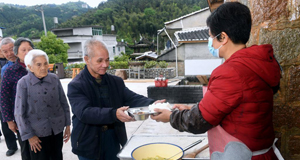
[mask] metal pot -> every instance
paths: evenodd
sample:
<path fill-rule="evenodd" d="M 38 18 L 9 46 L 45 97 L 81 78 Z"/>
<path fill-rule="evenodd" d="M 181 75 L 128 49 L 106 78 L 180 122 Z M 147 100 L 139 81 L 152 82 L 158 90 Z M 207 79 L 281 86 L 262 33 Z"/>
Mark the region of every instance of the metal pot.
<path fill-rule="evenodd" d="M 191 144 L 183 149 L 180 147 L 174 144 L 168 143 L 151 143 L 140 146 L 133 150 L 131 155 L 134 160 L 140 160 L 150 158 L 155 158 L 158 156 L 165 159 L 171 160 L 175 160 L 179 159 L 183 157 L 185 151 L 189 149 L 202 142 L 202 139 Z"/>
<path fill-rule="evenodd" d="M 131 155 L 134 160 L 140 160 L 150 158 L 154 158 L 158 156 L 164 158 L 168 158 L 176 154 L 176 156 L 172 157 L 172 160 L 176 160 L 182 158 L 184 152 L 182 148 L 174 144 L 168 143 L 151 143 L 147 144 L 140 146 L 133 150 Z M 179 154 L 176 153 L 181 153 Z"/>

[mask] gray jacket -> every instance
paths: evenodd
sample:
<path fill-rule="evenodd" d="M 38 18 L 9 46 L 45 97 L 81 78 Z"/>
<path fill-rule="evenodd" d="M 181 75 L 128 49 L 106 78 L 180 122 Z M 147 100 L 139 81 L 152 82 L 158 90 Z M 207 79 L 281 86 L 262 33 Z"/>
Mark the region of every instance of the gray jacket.
<path fill-rule="evenodd" d="M 71 122 L 70 118 L 70 114 L 69 107 L 66 97 L 59 79 L 55 74 L 50 73 L 45 77 L 41 80 L 36 77 L 31 71 L 25 76 L 18 81 L 15 102 L 15 109 L 14 113 L 16 122 L 17 123 L 20 134 L 23 141 L 28 139 L 34 136 L 43 137 L 52 135 L 52 130 L 55 135 L 62 132 L 65 126 L 69 126 Z"/>

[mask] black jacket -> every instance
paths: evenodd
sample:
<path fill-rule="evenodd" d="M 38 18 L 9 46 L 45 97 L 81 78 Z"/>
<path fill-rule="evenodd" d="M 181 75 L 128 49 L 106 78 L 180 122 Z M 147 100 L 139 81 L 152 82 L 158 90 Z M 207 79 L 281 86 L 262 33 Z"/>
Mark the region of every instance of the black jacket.
<path fill-rule="evenodd" d="M 125 124 L 117 119 L 116 114 L 117 109 L 123 106 L 137 107 L 152 104 L 154 100 L 145 97 L 141 95 L 135 93 L 128 89 L 125 85 L 123 80 L 119 77 L 113 75 L 107 74 L 103 75 L 102 80 L 108 85 L 109 91 L 110 103 L 112 107 L 108 108 L 105 106 L 101 106 L 98 95 L 100 95 L 98 85 L 95 80 L 91 75 L 86 66 L 85 69 L 81 72 L 69 83 L 68 88 L 68 94 L 69 101 L 71 105 L 73 114 L 74 114 L 72 118 L 73 128 L 71 136 L 72 152 L 78 155 L 89 158 L 98 158 L 100 154 L 100 143 L 101 126 L 110 124 L 114 126 L 115 132 L 118 138 L 119 143 L 124 146 L 127 140 L 127 137 L 125 128 Z"/>

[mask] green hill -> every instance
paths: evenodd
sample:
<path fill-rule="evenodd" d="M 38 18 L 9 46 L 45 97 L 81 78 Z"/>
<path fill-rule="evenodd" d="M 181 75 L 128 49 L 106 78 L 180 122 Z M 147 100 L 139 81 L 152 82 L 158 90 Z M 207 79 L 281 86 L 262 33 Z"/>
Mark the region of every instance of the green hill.
<path fill-rule="evenodd" d="M 132 43 L 136 40 L 140 40 L 140 35 L 150 40 L 156 40 L 157 30 L 164 27 L 164 22 L 171 20 L 200 9 L 207 7 L 207 0 L 108 0 L 99 4 L 98 8 L 82 8 L 82 4 L 86 4 L 83 2 L 71 2 L 60 5 L 53 4 L 44 6 L 44 13 L 46 21 L 47 30 L 51 30 L 54 26 L 53 17 L 58 17 L 59 24 L 57 28 L 74 27 L 88 25 L 98 25 L 103 27 L 103 33 L 110 34 L 111 32 L 111 25 L 114 25 L 118 40 L 123 39 L 128 43 Z M 12 5 L 0 3 L 0 27 L 4 27 L 6 28 L 3 32 L 4 36 L 20 36 L 32 38 L 33 37 L 39 37 L 44 34 L 42 21 L 41 12 L 35 11 L 35 7 L 30 7 L 19 5 Z"/>
<path fill-rule="evenodd" d="M 97 9 L 89 11 L 81 16 L 75 17 L 59 25 L 59 27 L 73 27 L 87 25 L 98 25 L 103 27 L 103 32 L 108 34 L 111 33 L 111 25 L 114 25 L 118 40 L 125 39 L 126 42 L 131 43 L 140 38 L 140 35 L 149 39 L 150 40 L 155 40 L 156 38 L 157 30 L 164 27 L 164 22 L 171 20 L 200 9 L 204 8 L 208 6 L 207 0 L 107 0 L 109 1 L 100 3 Z"/>
<path fill-rule="evenodd" d="M 33 37 L 40 37 L 44 33 L 43 28 L 42 16 L 40 11 L 35 11 L 36 7 L 34 6 L 15 5 L 9 4 L 0 3 L 0 27 L 4 27 L 6 28 L 3 32 L 3 36 L 15 36 L 20 37 L 20 36 L 32 38 Z M 70 2 L 60 5 L 51 4 L 45 5 L 43 7 L 47 30 L 49 30 L 54 27 L 53 17 L 58 17 L 59 24 L 73 17 L 79 16 L 88 11 L 93 9 L 89 8 L 91 7 L 86 8 L 82 8 L 82 5 L 87 3 L 80 2 Z"/>

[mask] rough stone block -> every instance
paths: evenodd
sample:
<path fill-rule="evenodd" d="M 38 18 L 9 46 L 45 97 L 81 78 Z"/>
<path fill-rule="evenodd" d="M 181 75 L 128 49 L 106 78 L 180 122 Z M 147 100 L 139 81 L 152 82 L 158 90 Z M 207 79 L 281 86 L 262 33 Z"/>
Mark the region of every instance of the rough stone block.
<path fill-rule="evenodd" d="M 275 128 L 279 128 L 283 126 L 288 126 L 288 128 L 290 128 L 295 127 L 300 128 L 300 106 L 274 106 L 274 108 L 273 123 Z"/>
<path fill-rule="evenodd" d="M 288 94 L 288 101 L 291 102 L 295 101 L 299 102 L 300 100 L 300 93 L 300 65 L 296 66 L 291 66 L 289 69 L 289 74 L 288 72 L 289 79 L 287 88 Z"/>
<path fill-rule="evenodd" d="M 288 144 L 289 151 L 291 156 L 298 156 L 299 158 L 300 152 L 300 135 L 295 135 L 291 137 L 290 138 Z"/>

